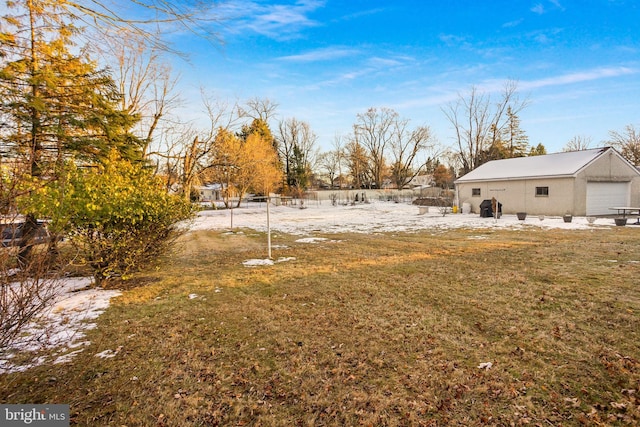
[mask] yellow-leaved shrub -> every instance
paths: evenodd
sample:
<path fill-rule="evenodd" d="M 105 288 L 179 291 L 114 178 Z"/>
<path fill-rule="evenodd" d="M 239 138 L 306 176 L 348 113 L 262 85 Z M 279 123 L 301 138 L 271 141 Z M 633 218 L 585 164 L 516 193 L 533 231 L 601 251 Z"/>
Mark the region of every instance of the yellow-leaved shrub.
<path fill-rule="evenodd" d="M 124 276 L 143 267 L 168 250 L 171 244 L 186 228 L 178 226 L 181 222 L 193 216 L 193 207 L 182 198 L 168 193 L 159 180 L 145 166 L 120 158 L 114 151 L 102 164 L 89 168 L 80 168 L 70 163 L 58 179 L 31 193 L 23 205 L 26 210 L 50 221 L 50 229 L 55 233 L 65 236 L 76 246 L 87 265 L 91 267 L 97 285 L 110 278 Z"/>

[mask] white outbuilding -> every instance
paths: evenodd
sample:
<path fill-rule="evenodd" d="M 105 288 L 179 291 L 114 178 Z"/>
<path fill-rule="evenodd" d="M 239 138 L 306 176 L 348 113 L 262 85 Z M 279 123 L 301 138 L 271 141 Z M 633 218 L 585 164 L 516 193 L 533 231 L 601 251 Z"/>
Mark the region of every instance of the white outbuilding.
<path fill-rule="evenodd" d="M 495 198 L 502 204 L 502 213 L 524 212 L 534 215 L 563 215 L 567 213 L 578 216 L 610 215 L 616 213 L 609 208 L 620 206 L 640 206 L 640 171 L 614 149 L 610 147 L 491 161 L 484 164 L 455 181 L 459 206 L 470 206 L 471 211 L 478 213 L 480 204 L 485 200 Z"/>

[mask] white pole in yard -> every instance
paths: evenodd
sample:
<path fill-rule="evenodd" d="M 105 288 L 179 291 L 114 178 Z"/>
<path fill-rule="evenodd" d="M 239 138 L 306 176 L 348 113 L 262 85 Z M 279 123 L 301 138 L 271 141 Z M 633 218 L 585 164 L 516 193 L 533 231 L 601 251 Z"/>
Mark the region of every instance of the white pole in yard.
<path fill-rule="evenodd" d="M 267 231 L 268 251 L 268 258 L 270 259 L 272 258 L 271 243 L 270 221 L 270 211 L 269 207 L 270 203 L 270 194 L 268 194 L 267 199 Z"/>

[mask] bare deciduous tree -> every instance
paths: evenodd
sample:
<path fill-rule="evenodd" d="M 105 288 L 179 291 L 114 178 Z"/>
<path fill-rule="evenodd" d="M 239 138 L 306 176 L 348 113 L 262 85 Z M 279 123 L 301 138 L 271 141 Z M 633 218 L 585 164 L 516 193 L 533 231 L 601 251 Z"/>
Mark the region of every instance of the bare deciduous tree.
<path fill-rule="evenodd" d="M 257 98 L 252 98 L 247 101 L 245 106 L 238 106 L 238 116 L 242 118 L 248 118 L 252 120 L 260 120 L 266 123 L 275 116 L 275 111 L 277 110 L 278 104 L 266 98 L 265 99 Z"/>
<path fill-rule="evenodd" d="M 340 159 L 339 155 L 336 151 L 332 151 L 321 153 L 318 158 L 318 165 L 321 170 L 329 181 L 329 184 L 331 188 L 335 187 L 335 182 L 338 177 L 340 166 L 339 168 Z"/>
<path fill-rule="evenodd" d="M 343 187 L 343 182 L 344 178 L 343 173 L 343 167 L 346 159 L 345 140 L 343 136 L 336 134 L 333 141 L 333 151 L 335 151 L 338 170 L 338 187 L 341 188 Z"/>
<path fill-rule="evenodd" d="M 393 142 L 395 130 L 398 123 L 398 113 L 391 109 L 387 108 L 376 109 L 371 107 L 366 113 L 357 115 L 357 121 L 353 126 L 355 147 L 360 146 L 366 150 L 369 161 L 369 173 L 373 182 L 377 188 L 382 188 L 384 179 L 387 172 L 388 166 L 386 157 L 387 151 Z"/>
<path fill-rule="evenodd" d="M 467 96 L 459 95 L 457 101 L 449 104 L 442 110 L 454 129 L 457 152 L 463 175 L 469 172 L 482 164 L 485 152 L 498 142 L 504 128 L 508 122 L 507 111 L 510 107 L 510 113 L 516 115 L 528 105 L 528 101 L 520 99 L 517 92 L 517 83 L 513 81 L 507 81 L 499 99 L 496 103 L 492 103 L 490 94 L 479 91 L 477 87 L 473 86 Z"/>
<path fill-rule="evenodd" d="M 217 5 L 213 3 L 195 2 L 177 2 L 169 0 L 126 0 L 115 7 L 106 1 L 75 1 L 55 2 L 39 0 L 38 3 L 54 3 L 59 10 L 81 22 L 83 26 L 92 30 L 88 35 L 93 35 L 91 41 L 99 43 L 106 38 L 116 38 L 121 40 L 132 35 L 154 49 L 180 54 L 168 41 L 160 36 L 158 29 L 162 25 L 162 34 L 169 34 L 175 31 L 185 31 L 217 42 L 221 41 L 211 27 L 220 23 L 221 18 L 209 12 Z M 127 15 L 125 11 L 135 10 L 135 14 Z"/>
<path fill-rule="evenodd" d="M 308 123 L 291 118 L 279 122 L 276 138 L 280 160 L 283 164 L 287 187 L 295 187 L 299 190 L 305 189 L 309 183 L 310 176 L 317 160 L 317 150 L 316 146 L 317 138 L 316 134 L 312 131 Z"/>
<path fill-rule="evenodd" d="M 209 121 L 209 129 L 203 131 L 194 129 L 192 125 L 184 124 L 174 126 L 173 131 L 164 135 L 162 146 L 152 155 L 158 159 L 159 170 L 167 175 L 167 185 L 172 184 L 171 180 L 175 179 L 181 191 L 187 199 L 191 197 L 191 192 L 194 186 L 206 181 L 209 174 L 216 165 L 215 154 L 217 135 L 222 131 L 228 131 L 232 129 L 237 120 L 237 104 L 220 101 L 215 101 L 203 94 L 203 100 Z"/>
<path fill-rule="evenodd" d="M 143 144 L 142 149 L 143 156 L 147 157 L 151 154 L 150 149 L 156 131 L 160 126 L 162 120 L 167 118 L 173 108 L 177 107 L 181 103 L 180 98 L 175 89 L 178 79 L 172 76 L 170 68 L 162 57 L 163 52 L 154 47 L 149 48 L 144 41 L 132 35 L 116 43 L 111 40 L 107 40 L 107 54 L 117 66 L 113 67 L 115 80 L 122 97 L 120 101 L 122 110 L 139 118 L 136 128 L 136 134 L 141 140 Z"/>
<path fill-rule="evenodd" d="M 640 165 L 640 131 L 632 125 L 627 125 L 623 132 L 611 131 L 609 133 L 610 140 L 607 143 L 619 150 L 623 156 L 636 166 Z"/>
<path fill-rule="evenodd" d="M 567 142 L 563 148 L 563 152 L 577 151 L 589 149 L 593 139 L 589 136 L 579 135 L 575 135 Z"/>
<path fill-rule="evenodd" d="M 398 120 L 394 127 L 394 136 L 391 146 L 392 158 L 391 177 L 397 189 L 401 189 L 414 178 L 421 173 L 425 171 L 426 166 L 431 157 L 424 159 L 420 158 L 420 155 L 428 151 L 434 151 L 435 147 L 435 143 L 429 126 L 420 126 L 412 130 L 408 129 L 408 120 Z"/>
<path fill-rule="evenodd" d="M 382 188 L 385 180 L 390 177 L 396 188 L 402 188 L 413 178 L 424 170 L 427 160 L 421 158 L 421 155 L 435 148 L 433 136 L 428 126 L 420 126 L 413 129 L 409 129 L 409 120 L 401 118 L 396 111 L 386 108 L 370 108 L 366 113 L 358 115 L 358 121 L 354 126 L 354 142 L 365 149 L 367 156 L 369 169 L 367 173 L 376 187 Z"/>

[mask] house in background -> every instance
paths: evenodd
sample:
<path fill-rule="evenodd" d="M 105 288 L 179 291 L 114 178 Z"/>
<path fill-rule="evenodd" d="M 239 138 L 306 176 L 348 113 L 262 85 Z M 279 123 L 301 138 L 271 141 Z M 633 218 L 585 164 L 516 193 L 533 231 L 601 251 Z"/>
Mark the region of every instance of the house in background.
<path fill-rule="evenodd" d="M 434 184 L 433 174 L 421 174 L 423 175 L 418 175 L 412 178 L 411 180 L 407 185 L 411 188 L 415 189 L 428 188 L 433 186 Z"/>
<path fill-rule="evenodd" d="M 218 183 L 214 183 L 201 186 L 196 186 L 195 188 L 198 193 L 200 197 L 200 201 L 204 202 L 208 202 L 222 200 L 224 191 L 223 185 Z"/>
<path fill-rule="evenodd" d="M 563 215 L 567 212 L 577 216 L 594 215 L 607 215 L 616 213 L 608 208 L 619 206 L 640 206 L 640 171 L 615 150 L 610 147 L 491 161 L 486 163 L 455 181 L 458 205 L 463 206 L 468 203 L 472 212 L 479 213 L 479 205 L 485 200 L 495 197 L 502 205 L 503 213 L 525 212 L 534 215 Z"/>

